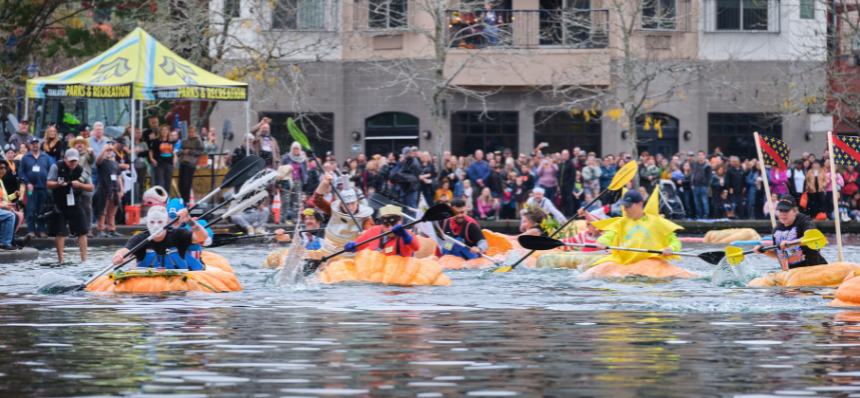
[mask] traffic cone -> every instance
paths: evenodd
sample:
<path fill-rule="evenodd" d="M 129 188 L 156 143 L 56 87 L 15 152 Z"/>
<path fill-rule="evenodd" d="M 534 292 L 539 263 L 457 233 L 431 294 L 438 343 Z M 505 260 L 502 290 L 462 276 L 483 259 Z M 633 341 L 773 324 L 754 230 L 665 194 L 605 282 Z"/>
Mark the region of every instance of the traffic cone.
<path fill-rule="evenodd" d="M 190 194 L 190 197 L 188 206 L 191 207 L 195 206 L 195 200 L 193 192 L 193 189 Z"/>
<path fill-rule="evenodd" d="M 281 205 L 280 194 L 279 190 L 276 190 L 276 195 L 275 195 L 272 207 L 272 211 L 274 215 L 274 223 L 278 223 L 280 218 L 280 213 Z"/>

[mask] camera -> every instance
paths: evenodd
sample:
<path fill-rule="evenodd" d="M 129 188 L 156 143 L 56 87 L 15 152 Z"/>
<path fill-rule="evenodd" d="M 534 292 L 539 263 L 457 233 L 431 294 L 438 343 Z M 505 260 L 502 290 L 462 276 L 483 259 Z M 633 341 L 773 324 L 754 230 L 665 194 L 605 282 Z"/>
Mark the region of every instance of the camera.
<path fill-rule="evenodd" d="M 55 207 L 51 209 L 51 210 L 44 213 L 38 215 L 37 218 L 38 220 L 43 221 L 49 220 L 61 214 L 60 210 L 56 207 Z"/>

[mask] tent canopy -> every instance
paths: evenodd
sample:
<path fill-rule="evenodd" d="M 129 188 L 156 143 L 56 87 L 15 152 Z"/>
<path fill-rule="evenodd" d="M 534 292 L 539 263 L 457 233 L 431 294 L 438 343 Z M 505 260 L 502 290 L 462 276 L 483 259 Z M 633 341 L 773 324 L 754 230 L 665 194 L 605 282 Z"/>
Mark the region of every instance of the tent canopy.
<path fill-rule="evenodd" d="M 141 29 L 137 28 L 107 51 L 73 69 L 54 75 L 28 80 L 26 96 L 30 98 L 68 98 L 123 99 L 154 100 L 248 101 L 248 84 L 227 79 L 204 70 L 178 56 Z"/>

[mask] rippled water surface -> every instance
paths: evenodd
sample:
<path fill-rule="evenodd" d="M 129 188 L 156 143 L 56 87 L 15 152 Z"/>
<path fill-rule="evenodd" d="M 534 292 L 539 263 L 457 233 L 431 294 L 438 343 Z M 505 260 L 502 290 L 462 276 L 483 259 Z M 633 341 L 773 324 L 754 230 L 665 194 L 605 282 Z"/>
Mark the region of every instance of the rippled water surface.
<path fill-rule="evenodd" d="M 259 267 L 272 248 L 261 245 L 213 249 L 230 260 L 246 291 L 227 294 L 200 293 L 151 295 L 77 293 L 70 295 L 44 295 L 35 292 L 40 280 L 80 280 L 104 265 L 112 250 L 93 249 L 89 263 L 53 268 L 41 266 L 55 255 L 46 251 L 38 262 L 0 266 L 0 397 L 122 396 L 155 398 L 356 396 L 397 397 L 525 396 L 685 397 L 694 396 L 860 396 L 860 312 L 826 306 L 833 289 L 759 289 L 711 286 L 713 266 L 694 259 L 679 264 L 704 276 L 700 279 L 664 281 L 622 280 L 577 281 L 578 271 L 520 269 L 504 275 L 475 270 L 449 271 L 452 287 L 403 287 L 362 284 L 278 287 L 266 282 L 272 272 Z M 757 257 L 751 266 L 758 275 L 777 270 L 776 261 Z M 835 249 L 827 246 L 824 257 L 836 261 Z M 846 259 L 860 255 L 856 246 L 849 246 Z"/>

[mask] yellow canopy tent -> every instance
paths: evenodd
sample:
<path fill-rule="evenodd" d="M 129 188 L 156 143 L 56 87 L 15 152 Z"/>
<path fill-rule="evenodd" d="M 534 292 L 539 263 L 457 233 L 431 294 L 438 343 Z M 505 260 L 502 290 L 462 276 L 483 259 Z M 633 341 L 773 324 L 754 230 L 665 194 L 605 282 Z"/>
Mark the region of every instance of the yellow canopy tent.
<path fill-rule="evenodd" d="M 128 99 L 131 103 L 131 115 L 135 114 L 135 100 L 188 100 L 211 101 L 245 101 L 247 124 L 250 132 L 248 84 L 231 80 L 206 71 L 178 56 L 156 40 L 142 29 L 137 28 L 108 50 L 76 68 L 58 74 L 27 80 L 27 98 L 42 99 L 73 98 L 96 99 Z M 131 122 L 132 132 L 136 124 L 133 116 Z M 130 148 L 134 152 L 133 139 Z M 141 109 L 141 124 L 143 118 Z M 132 205 L 134 196 L 132 191 Z"/>

